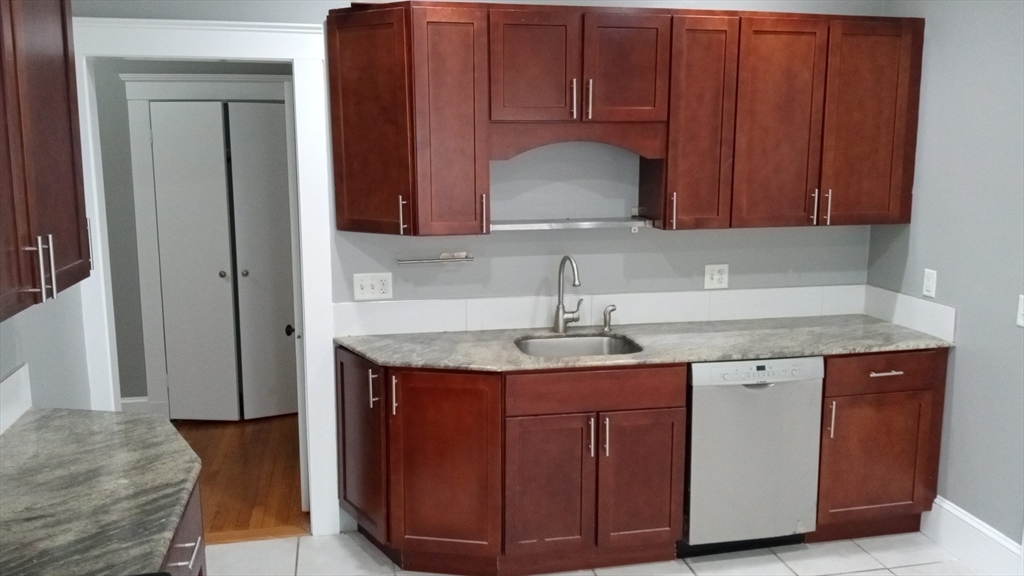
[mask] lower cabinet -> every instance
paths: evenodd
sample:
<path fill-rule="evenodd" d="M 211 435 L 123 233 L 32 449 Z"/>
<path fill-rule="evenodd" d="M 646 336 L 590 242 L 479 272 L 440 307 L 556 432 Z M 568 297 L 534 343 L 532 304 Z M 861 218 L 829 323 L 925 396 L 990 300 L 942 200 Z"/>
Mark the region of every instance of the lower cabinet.
<path fill-rule="evenodd" d="M 205 576 L 205 543 L 203 539 L 203 528 L 199 486 L 197 482 L 182 514 L 161 568 L 161 573 L 171 576 Z"/>
<path fill-rule="evenodd" d="M 821 444 L 818 513 L 818 533 L 834 532 L 836 537 L 863 536 L 872 530 L 899 529 L 892 520 L 898 518 L 917 520 L 915 516 L 930 509 L 936 494 L 942 411 L 948 350 L 940 350 L 827 358 Z M 843 526 L 854 528 L 844 533 Z"/>

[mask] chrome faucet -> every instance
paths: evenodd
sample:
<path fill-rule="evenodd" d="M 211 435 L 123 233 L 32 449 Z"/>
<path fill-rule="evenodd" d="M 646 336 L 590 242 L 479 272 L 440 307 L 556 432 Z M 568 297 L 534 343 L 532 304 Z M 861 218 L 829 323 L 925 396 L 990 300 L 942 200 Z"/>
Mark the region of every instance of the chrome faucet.
<path fill-rule="evenodd" d="M 564 278 L 565 266 L 567 262 L 571 265 L 573 276 L 573 286 L 578 288 L 581 284 L 579 278 L 577 264 L 571 256 L 567 255 L 562 258 L 559 268 L 558 275 L 558 301 L 555 313 L 554 330 L 557 333 L 565 333 L 567 324 L 573 322 L 578 322 L 580 319 L 580 308 L 584 299 L 580 299 L 575 310 L 567 313 L 564 304 Z"/>

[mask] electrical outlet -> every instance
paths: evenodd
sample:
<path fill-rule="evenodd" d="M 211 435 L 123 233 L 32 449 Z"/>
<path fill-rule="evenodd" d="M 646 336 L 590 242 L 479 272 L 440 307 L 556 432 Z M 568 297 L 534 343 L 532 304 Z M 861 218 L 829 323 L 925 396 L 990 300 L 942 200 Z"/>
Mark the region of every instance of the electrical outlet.
<path fill-rule="evenodd" d="M 723 264 L 721 265 L 706 265 L 704 278 L 705 278 L 704 289 L 723 289 L 728 288 L 729 265 Z"/>
<path fill-rule="evenodd" d="M 924 274 L 922 293 L 926 297 L 935 298 L 936 294 L 937 273 L 935 270 L 925 269 Z"/>
<path fill-rule="evenodd" d="M 392 274 L 388 272 L 386 273 L 375 273 L 353 274 L 353 285 L 354 297 L 355 301 L 393 299 L 392 286 Z"/>
<path fill-rule="evenodd" d="M 1024 295 L 1020 295 L 1019 297 L 1017 310 L 1016 321 L 1017 326 L 1024 327 Z"/>

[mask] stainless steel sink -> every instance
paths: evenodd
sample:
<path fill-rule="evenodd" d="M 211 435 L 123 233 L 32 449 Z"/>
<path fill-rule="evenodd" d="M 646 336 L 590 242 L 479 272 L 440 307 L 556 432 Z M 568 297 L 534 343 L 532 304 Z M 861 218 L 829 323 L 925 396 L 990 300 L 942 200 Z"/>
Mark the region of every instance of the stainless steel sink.
<path fill-rule="evenodd" d="M 642 351 L 642 347 L 632 340 L 623 336 L 611 335 L 591 335 L 587 336 L 540 337 L 527 337 L 516 340 L 515 344 L 523 352 L 531 356 L 552 357 L 565 357 L 630 354 Z"/>

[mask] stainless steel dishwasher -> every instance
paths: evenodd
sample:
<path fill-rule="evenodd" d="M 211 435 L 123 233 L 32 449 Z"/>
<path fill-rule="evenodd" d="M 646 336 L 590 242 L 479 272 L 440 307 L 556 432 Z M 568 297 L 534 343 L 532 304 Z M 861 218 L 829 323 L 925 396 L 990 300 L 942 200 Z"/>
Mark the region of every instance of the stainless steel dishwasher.
<path fill-rule="evenodd" d="M 813 531 L 816 525 L 816 516 L 822 393 L 824 366 L 822 357 L 692 364 L 692 382 L 688 544 L 693 545 L 771 538 Z"/>

